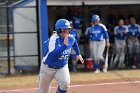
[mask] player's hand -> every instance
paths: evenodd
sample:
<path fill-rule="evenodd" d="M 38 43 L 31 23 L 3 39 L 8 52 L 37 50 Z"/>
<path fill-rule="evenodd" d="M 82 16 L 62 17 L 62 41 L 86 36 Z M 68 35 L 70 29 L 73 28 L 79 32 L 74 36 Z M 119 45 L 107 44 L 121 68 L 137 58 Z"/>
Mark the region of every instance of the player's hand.
<path fill-rule="evenodd" d="M 79 55 L 76 57 L 77 61 L 80 61 L 83 65 L 84 61 L 84 60 L 81 55 Z"/>
<path fill-rule="evenodd" d="M 110 43 L 108 42 L 106 42 L 106 46 L 109 48 L 110 47 Z"/>
<path fill-rule="evenodd" d="M 89 48 L 92 49 L 93 48 L 93 44 L 92 41 L 89 41 Z"/>
<path fill-rule="evenodd" d="M 64 43 L 67 47 L 69 43 L 68 42 L 68 35 L 65 35 L 64 39 Z"/>

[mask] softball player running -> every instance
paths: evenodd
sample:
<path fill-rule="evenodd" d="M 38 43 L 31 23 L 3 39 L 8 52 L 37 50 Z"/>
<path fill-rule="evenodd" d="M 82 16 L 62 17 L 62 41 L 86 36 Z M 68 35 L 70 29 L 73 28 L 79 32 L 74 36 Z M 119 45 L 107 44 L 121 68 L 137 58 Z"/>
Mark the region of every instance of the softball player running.
<path fill-rule="evenodd" d="M 93 54 L 92 56 L 95 58 L 93 58 L 95 62 L 95 69 L 96 69 L 95 73 L 99 73 L 101 68 L 100 65 L 100 64 L 104 63 L 105 59 L 104 61 L 103 53 L 105 48 L 105 44 L 106 44 L 108 48 L 110 46 L 108 33 L 105 25 L 104 25 L 100 23 L 100 19 L 98 15 L 93 15 L 91 19 L 92 23 L 93 21 L 93 26 L 88 30 L 88 34 L 90 41 L 89 39 L 90 47 L 94 49 L 92 49 L 93 51 L 92 50 Z M 107 69 L 104 65 L 103 67 L 103 71 L 106 72 L 107 70 Z"/>
<path fill-rule="evenodd" d="M 135 54 L 138 55 L 137 51 L 138 53 L 138 49 L 139 43 L 138 37 L 140 33 L 140 27 L 137 23 L 136 25 L 136 19 L 133 17 L 130 18 L 130 23 L 131 23 L 128 27 L 128 31 L 129 37 L 128 42 L 129 48 L 130 58 L 130 62 L 129 62 L 131 66 L 132 64 L 132 68 L 136 68 L 137 62 L 134 62 L 135 55 L 134 57 Z M 135 61 L 139 61 L 137 60 L 139 59 L 135 60 Z"/>
<path fill-rule="evenodd" d="M 57 34 L 52 35 L 48 41 L 46 42 L 47 46 L 46 48 L 47 50 L 46 55 L 43 57 L 40 70 L 39 79 L 39 85 L 38 92 L 36 93 L 49 93 L 50 88 L 53 78 L 55 78 L 58 84 L 58 88 L 56 92 L 57 93 L 66 93 L 69 87 L 70 83 L 70 78 L 68 66 L 68 61 L 71 50 L 72 46 L 73 47 L 75 51 L 77 56 L 77 60 L 79 60 L 83 63 L 84 62 L 82 56 L 80 55 L 80 51 L 77 42 L 73 36 L 69 34 L 70 28 L 71 28 L 70 25 L 69 21 L 65 19 L 60 19 L 56 22 L 55 26 Z"/>
<path fill-rule="evenodd" d="M 126 35 L 128 31 L 127 25 L 126 27 L 124 24 L 124 20 L 123 19 L 119 19 L 118 24 L 119 25 L 114 28 L 115 42 L 116 52 L 116 56 L 114 62 L 113 67 L 115 67 L 117 62 L 119 62 L 118 65 L 118 67 L 123 67 L 126 65 L 124 64 L 125 54 L 126 40 Z"/>

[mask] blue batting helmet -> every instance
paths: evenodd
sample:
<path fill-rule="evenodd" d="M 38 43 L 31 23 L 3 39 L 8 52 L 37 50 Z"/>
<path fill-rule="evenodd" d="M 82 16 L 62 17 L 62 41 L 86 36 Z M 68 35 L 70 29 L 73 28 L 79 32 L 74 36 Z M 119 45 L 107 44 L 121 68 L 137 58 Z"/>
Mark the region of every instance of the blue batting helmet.
<path fill-rule="evenodd" d="M 56 22 L 55 26 L 55 30 L 56 28 L 57 33 L 61 33 L 61 29 L 72 28 L 70 26 L 70 22 L 68 20 L 64 19 L 60 19 Z"/>
<path fill-rule="evenodd" d="M 92 22 L 94 22 L 98 20 L 100 20 L 100 19 L 99 15 L 93 15 L 91 19 Z"/>

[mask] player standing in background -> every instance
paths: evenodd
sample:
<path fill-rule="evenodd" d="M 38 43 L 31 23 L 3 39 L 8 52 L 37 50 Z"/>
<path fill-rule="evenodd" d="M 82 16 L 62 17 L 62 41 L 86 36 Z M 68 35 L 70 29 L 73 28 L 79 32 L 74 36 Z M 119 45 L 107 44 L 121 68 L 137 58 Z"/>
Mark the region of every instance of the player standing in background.
<path fill-rule="evenodd" d="M 100 21 L 100 17 L 97 15 L 93 15 L 91 19 L 92 23 L 93 21 L 93 26 L 88 30 L 88 34 L 90 41 L 89 39 L 90 47 L 94 48 L 92 49 L 93 51 L 92 50 L 93 54 L 93 57 L 95 58 L 93 58 L 95 62 L 95 71 L 96 69 L 95 73 L 99 73 L 101 68 L 101 65 L 103 62 L 103 72 L 107 72 L 107 68 L 104 66 L 105 64 L 105 60 L 103 56 L 103 53 L 105 49 L 105 44 L 108 48 L 110 46 L 108 33 L 105 25 L 101 24 Z"/>
<path fill-rule="evenodd" d="M 139 45 L 139 42 L 138 37 L 140 33 L 140 27 L 137 23 L 136 25 L 136 21 L 135 17 L 131 17 L 130 20 L 130 25 L 128 27 L 128 37 L 129 35 L 128 42 L 129 48 L 130 58 L 129 62 L 132 67 L 132 68 L 136 68 L 137 63 L 138 59 L 136 56 L 138 56 L 139 48 L 138 49 Z"/>
<path fill-rule="evenodd" d="M 116 52 L 116 56 L 113 64 L 113 67 L 115 67 L 117 62 L 119 62 L 118 65 L 118 67 L 124 67 L 125 66 L 124 62 L 125 56 L 126 40 L 127 38 L 126 39 L 126 35 L 128 31 L 127 25 L 126 27 L 124 24 L 124 20 L 123 19 L 119 19 L 118 22 L 118 27 L 117 25 L 114 29 L 115 41 Z"/>
<path fill-rule="evenodd" d="M 77 66 L 76 68 L 77 64 L 77 61 L 75 60 L 76 58 L 76 54 L 74 50 L 72 49 L 70 56 L 71 60 L 71 70 L 75 72 L 77 71 Z M 78 43 L 79 37 L 79 36 L 77 32 L 73 27 L 73 23 L 74 22 L 70 21 L 71 31 L 70 29 L 70 34 L 74 36 L 74 37 L 77 41 Z"/>
<path fill-rule="evenodd" d="M 49 93 L 49 92 L 51 85 L 52 80 L 55 78 L 58 84 L 58 88 L 56 92 L 57 93 L 66 93 L 69 87 L 70 83 L 70 76 L 68 66 L 68 61 L 71 50 L 72 46 L 73 47 L 76 53 L 77 60 L 79 60 L 83 63 L 84 62 L 82 56 L 80 55 L 80 51 L 77 42 L 73 36 L 69 34 L 70 30 L 70 24 L 68 20 L 64 19 L 60 19 L 56 22 L 55 27 L 57 34 L 53 34 L 50 38 L 45 44 L 47 44 L 47 48 L 46 46 L 47 51 L 45 56 L 43 57 L 40 70 L 39 79 L 39 85 L 38 92 L 36 93 Z"/>
<path fill-rule="evenodd" d="M 72 19 L 71 19 L 73 23 L 73 28 L 76 29 L 76 30 L 81 38 L 82 33 L 83 21 L 83 20 L 80 14 L 79 10 L 75 9 L 77 10 L 73 11 Z"/>

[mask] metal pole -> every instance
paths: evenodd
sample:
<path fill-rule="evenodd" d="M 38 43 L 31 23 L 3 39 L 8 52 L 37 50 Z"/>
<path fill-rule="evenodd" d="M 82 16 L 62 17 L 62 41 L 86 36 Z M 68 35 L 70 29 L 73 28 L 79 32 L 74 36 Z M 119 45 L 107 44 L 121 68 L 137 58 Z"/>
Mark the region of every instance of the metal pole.
<path fill-rule="evenodd" d="M 12 74 L 11 73 L 11 72 L 10 68 L 11 69 L 10 65 L 11 67 L 10 60 L 10 37 L 9 39 L 10 35 L 9 23 L 10 25 L 9 20 L 9 12 L 8 1 L 6 1 L 6 6 L 7 6 L 6 10 L 7 24 L 7 54 L 8 68 L 8 75 Z"/>
<path fill-rule="evenodd" d="M 85 4 L 83 0 L 82 5 L 82 10 L 83 22 L 83 27 L 82 31 L 83 37 L 84 41 L 83 39 L 84 48 L 84 52 L 85 56 L 84 54 L 85 58 L 87 56 L 86 52 L 86 50 L 87 52 L 86 47 L 85 34 L 84 35 L 85 31 Z"/>
<path fill-rule="evenodd" d="M 39 0 L 36 0 L 36 20 L 37 30 L 37 34 L 38 48 L 38 68 L 40 68 L 41 60 L 41 50 L 40 37 L 40 27 L 39 22 L 40 24 L 39 15 L 39 8 L 40 10 L 39 5 Z"/>

